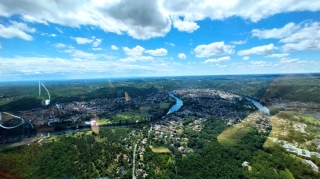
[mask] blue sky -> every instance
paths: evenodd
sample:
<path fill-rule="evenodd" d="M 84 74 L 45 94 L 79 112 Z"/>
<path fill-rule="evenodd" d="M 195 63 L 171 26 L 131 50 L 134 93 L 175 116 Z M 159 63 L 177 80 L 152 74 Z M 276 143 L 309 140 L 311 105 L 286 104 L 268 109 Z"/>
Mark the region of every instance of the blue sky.
<path fill-rule="evenodd" d="M 320 6 L 314 1 L 303 1 L 287 0 L 283 2 L 266 0 L 254 1 L 202 1 L 180 1 L 162 0 L 157 1 L 129 0 L 105 1 L 101 0 L 83 1 L 55 1 L 1 0 L 0 5 L 0 81 L 59 79 L 102 78 L 125 77 L 156 76 L 210 75 L 233 74 L 303 73 L 319 72 L 320 66 L 320 25 L 319 18 Z"/>

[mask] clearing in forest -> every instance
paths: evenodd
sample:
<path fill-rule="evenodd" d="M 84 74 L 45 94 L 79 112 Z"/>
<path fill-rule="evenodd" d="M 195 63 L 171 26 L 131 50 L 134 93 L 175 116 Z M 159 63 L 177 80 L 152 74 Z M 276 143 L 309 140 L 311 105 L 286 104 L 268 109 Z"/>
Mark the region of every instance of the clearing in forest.
<path fill-rule="evenodd" d="M 156 153 L 170 153 L 171 151 L 166 147 L 154 147 L 150 146 L 151 150 Z"/>
<path fill-rule="evenodd" d="M 170 103 L 167 103 L 164 102 L 160 103 L 160 108 L 165 109 L 167 109 L 169 107 Z"/>

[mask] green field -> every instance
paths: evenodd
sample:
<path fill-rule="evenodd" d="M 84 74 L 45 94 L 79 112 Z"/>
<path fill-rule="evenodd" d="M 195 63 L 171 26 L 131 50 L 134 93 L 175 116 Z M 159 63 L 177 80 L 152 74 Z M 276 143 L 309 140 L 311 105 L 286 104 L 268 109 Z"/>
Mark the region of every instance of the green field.
<path fill-rule="evenodd" d="M 111 122 L 107 119 L 103 118 L 99 120 L 99 125 L 105 125 L 110 123 Z"/>
<path fill-rule="evenodd" d="M 275 147 L 277 144 L 277 143 L 268 138 L 267 138 L 264 143 L 263 146 L 264 149 L 271 148 Z"/>
<path fill-rule="evenodd" d="M 147 117 L 147 113 L 142 113 L 144 112 L 133 110 L 129 110 L 131 111 L 127 111 L 116 114 L 120 116 L 121 116 L 127 119 L 127 118 L 136 117 Z"/>
<path fill-rule="evenodd" d="M 122 122 L 120 123 L 123 123 L 128 122 L 133 123 L 137 121 L 141 121 L 147 119 L 148 115 L 147 110 L 146 112 L 142 112 L 138 110 L 129 110 L 131 111 L 127 111 L 116 114 L 111 120 L 112 123 L 115 124 Z"/>
<path fill-rule="evenodd" d="M 166 147 L 154 147 L 150 146 L 151 150 L 156 153 L 170 153 L 170 150 Z"/>
<path fill-rule="evenodd" d="M 142 106 L 138 109 L 142 112 L 146 112 L 151 108 L 148 106 Z"/>
<path fill-rule="evenodd" d="M 282 113 L 288 114 L 290 117 L 290 119 L 301 122 L 304 122 L 309 124 L 318 125 L 320 126 L 320 120 L 316 119 L 315 118 L 303 115 L 302 115 L 295 111 L 283 111 Z"/>
<path fill-rule="evenodd" d="M 92 132 L 94 132 L 90 130 L 86 132 L 85 131 L 85 135 L 92 135 Z"/>
<path fill-rule="evenodd" d="M 95 141 L 98 142 L 102 142 L 107 140 L 104 138 L 99 137 L 101 136 L 95 136 Z"/>
<path fill-rule="evenodd" d="M 183 129 L 179 129 L 177 130 L 178 134 L 181 134 L 185 131 Z"/>
<path fill-rule="evenodd" d="M 160 108 L 165 109 L 169 108 L 170 104 L 171 103 L 167 103 L 164 102 L 160 103 Z"/>
<path fill-rule="evenodd" d="M 231 145 L 231 146 L 235 145 L 251 131 L 251 128 L 244 128 L 236 126 L 232 126 L 228 128 L 227 128 L 221 133 L 219 134 L 217 138 L 219 143 L 223 145 Z"/>

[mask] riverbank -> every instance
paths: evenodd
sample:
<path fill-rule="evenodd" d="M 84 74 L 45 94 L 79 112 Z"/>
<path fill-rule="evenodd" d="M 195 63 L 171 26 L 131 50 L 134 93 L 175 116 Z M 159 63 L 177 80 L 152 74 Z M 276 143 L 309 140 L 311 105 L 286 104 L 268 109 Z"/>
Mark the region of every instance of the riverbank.
<path fill-rule="evenodd" d="M 93 127 L 106 128 L 121 128 L 137 126 L 142 125 L 140 124 L 155 123 L 165 119 L 166 116 L 175 112 L 179 110 L 183 104 L 183 101 L 177 97 L 171 92 L 170 92 L 168 93 L 170 97 L 176 100 L 176 104 L 169 106 L 169 109 L 167 113 L 161 117 L 152 120 L 146 121 L 139 121 L 134 123 L 130 123 L 110 124 L 105 124 L 101 125 L 99 124 L 97 125 L 96 123 L 92 125 L 78 125 L 70 127 L 71 126 L 66 126 L 65 129 L 56 130 L 49 132 L 50 131 L 43 132 L 39 132 L 35 133 L 35 135 L 29 138 L 25 138 L 20 141 L 14 142 L 9 144 L 21 143 L 20 142 L 28 140 L 29 141 L 36 137 L 36 138 L 55 135 L 71 134 L 77 132 L 84 132 L 89 130 L 93 128 Z"/>
<path fill-rule="evenodd" d="M 260 103 L 248 97 L 244 97 L 249 101 L 252 102 L 259 110 L 260 111 L 261 111 L 269 115 L 270 115 L 270 110 L 265 106 L 264 106 Z"/>

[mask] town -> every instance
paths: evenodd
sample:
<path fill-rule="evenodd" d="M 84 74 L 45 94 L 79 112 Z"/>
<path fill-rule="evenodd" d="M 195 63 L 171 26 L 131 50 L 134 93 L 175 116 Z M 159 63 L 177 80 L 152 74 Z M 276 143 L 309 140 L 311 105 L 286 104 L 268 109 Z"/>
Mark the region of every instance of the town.
<path fill-rule="evenodd" d="M 167 91 L 149 93 L 142 96 L 131 96 L 127 91 L 120 91 L 116 98 L 99 98 L 88 100 L 59 103 L 55 103 L 47 107 L 39 108 L 18 112 L 17 114 L 35 127 L 36 136 L 31 135 L 29 131 L 22 136 L 20 132 L 13 136 L 8 136 L 5 132 L 0 136 L 1 142 L 13 147 L 21 145 L 36 146 L 34 145 L 46 146 L 61 141 L 86 139 L 87 147 L 91 145 L 107 145 L 111 140 L 113 145 L 118 147 L 119 153 L 114 153 L 116 157 L 107 168 L 110 176 L 125 178 L 129 176 L 133 178 L 147 178 L 162 175 L 167 166 L 175 165 L 179 157 L 187 158 L 197 154 L 203 148 L 207 147 L 216 140 L 222 146 L 234 145 L 238 138 L 253 130 L 255 135 L 265 140 L 263 146 L 273 145 L 276 143 L 297 159 L 301 160 L 315 172 L 320 171 L 315 161 L 320 160 L 320 154 L 316 151 L 320 149 L 320 136 L 317 131 L 310 133 L 310 126 L 315 129 L 319 122 L 312 119 L 317 117 L 318 113 L 312 109 L 320 107 L 315 103 L 304 103 L 273 99 L 268 101 L 277 112 L 274 116 L 259 110 L 254 104 L 245 97 L 221 90 L 216 90 L 207 88 L 199 89 L 182 88 L 171 91 L 182 102 L 176 112 L 169 113 L 169 109 L 178 103 Z M 216 137 L 208 137 L 207 133 L 212 130 L 213 126 L 224 128 Z M 249 172 L 256 162 L 243 160 L 239 165 L 245 166 Z M 166 165 L 157 166 L 157 157 L 165 157 Z M 110 133 L 120 133 L 114 139 L 110 139 Z M 102 164 L 92 160 L 91 164 L 96 167 Z M 177 169 L 172 168 L 171 172 L 176 173 Z M 117 128 L 121 126 L 127 127 L 122 129 Z M 237 132 L 241 132 L 241 136 Z"/>

